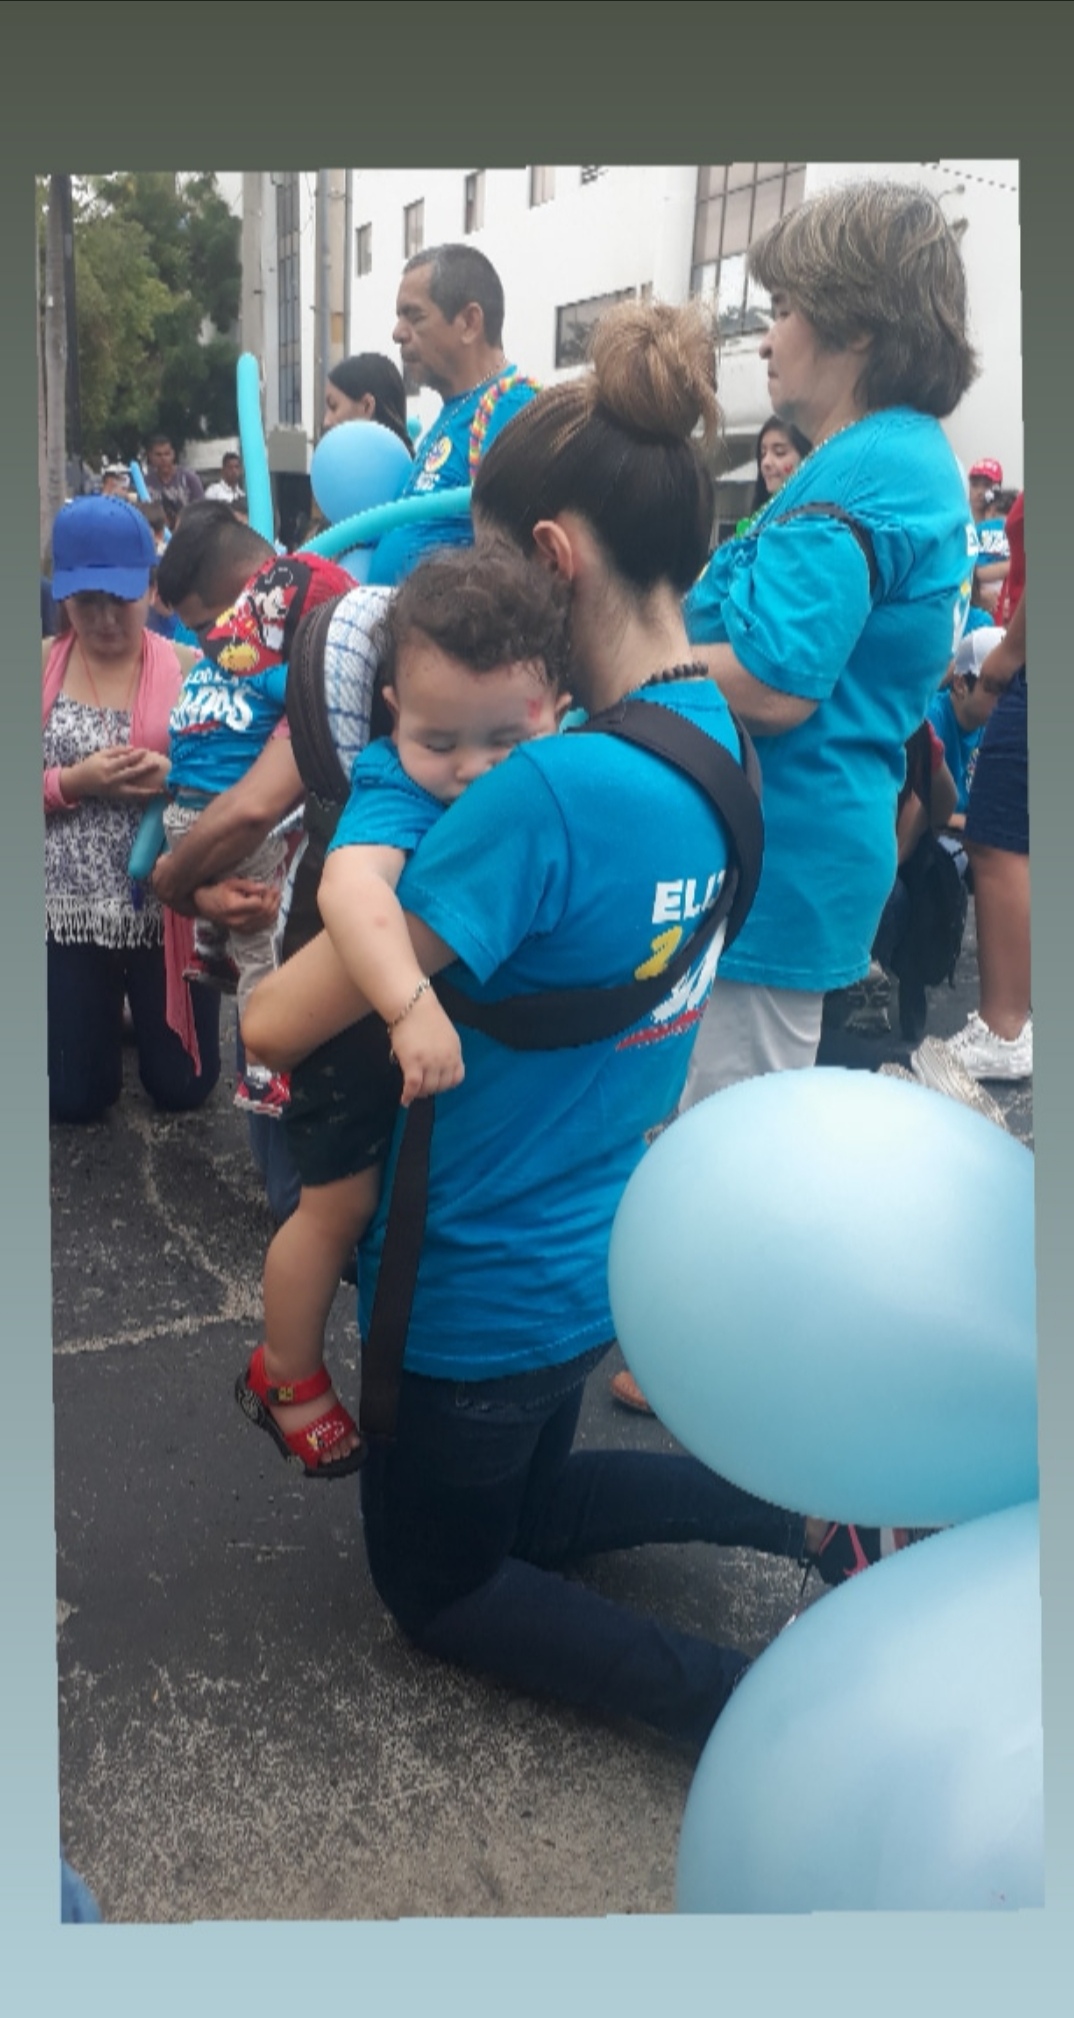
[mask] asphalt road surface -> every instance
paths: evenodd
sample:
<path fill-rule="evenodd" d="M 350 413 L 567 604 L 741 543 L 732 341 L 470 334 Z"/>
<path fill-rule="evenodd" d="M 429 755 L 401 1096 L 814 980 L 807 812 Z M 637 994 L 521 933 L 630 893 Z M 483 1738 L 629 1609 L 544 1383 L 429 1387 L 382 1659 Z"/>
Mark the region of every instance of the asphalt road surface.
<path fill-rule="evenodd" d="M 200 1115 L 172 1119 L 154 1113 L 131 1071 L 121 1104 L 97 1127 L 52 1129 L 57 1581 L 62 1830 L 65 1851 L 113 1921 L 583 1915 L 671 1911 L 677 1838 L 694 1760 L 636 1727 L 611 1727 L 477 1680 L 412 1652 L 376 1599 L 364 1564 L 354 1479 L 322 1487 L 303 1482 L 242 1418 L 230 1390 L 259 1332 L 261 1260 L 273 1227 L 248 1154 L 244 1121 L 231 1106 L 232 1072 Z M 697 1546 L 627 1552 L 586 1568 L 586 1579 L 611 1596 L 755 1654 L 783 1627 L 797 1599 L 800 1571 L 747 1554 Z M 580 1433 L 587 1445 L 674 1449 L 662 1426 L 615 1408 L 606 1389 L 616 1357 L 590 1379 Z M 358 1369 L 352 1290 L 339 1291 L 328 1346 L 344 1399 L 356 1406 Z M 929 1030 L 950 1035 L 975 1002 L 972 915 L 956 989 L 934 991 Z M 1014 1132 L 1031 1141 L 1031 1087 L 995 1088 Z M 876 1030 L 875 1004 L 859 1043 L 897 1058 L 901 1047 Z"/>

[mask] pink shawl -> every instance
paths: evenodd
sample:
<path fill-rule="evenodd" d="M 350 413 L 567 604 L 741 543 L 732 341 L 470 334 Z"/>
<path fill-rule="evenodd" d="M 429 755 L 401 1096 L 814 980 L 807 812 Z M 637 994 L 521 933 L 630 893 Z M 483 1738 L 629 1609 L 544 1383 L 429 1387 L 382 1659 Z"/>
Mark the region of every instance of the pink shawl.
<path fill-rule="evenodd" d="M 141 671 L 132 712 L 130 745 L 168 754 L 168 722 L 182 684 L 182 670 L 171 642 L 148 630 L 143 635 Z M 199 1073 L 201 1065 L 189 988 L 183 979 L 183 970 L 191 964 L 194 940 L 193 921 L 164 906 L 163 917 L 166 988 L 166 1019 Z M 75 638 L 72 631 L 56 640 L 45 664 L 43 680 L 43 725 L 49 716 L 63 684 L 67 663 Z M 47 814 L 75 810 L 61 793 L 58 767 L 44 771 L 44 807 Z"/>

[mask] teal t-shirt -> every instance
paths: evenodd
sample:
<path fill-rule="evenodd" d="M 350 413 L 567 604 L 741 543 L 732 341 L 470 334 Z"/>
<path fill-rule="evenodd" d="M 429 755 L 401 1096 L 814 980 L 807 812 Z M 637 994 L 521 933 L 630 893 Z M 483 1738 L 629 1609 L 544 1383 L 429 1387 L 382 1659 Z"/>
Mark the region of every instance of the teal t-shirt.
<path fill-rule="evenodd" d="M 284 714 L 288 665 L 275 665 L 254 677 L 243 679 L 225 674 L 213 659 L 203 656 L 187 674 L 169 721 L 170 768 L 168 785 L 175 790 L 194 790 L 213 795 L 223 792 L 245 775 L 271 737 Z"/>
<path fill-rule="evenodd" d="M 385 845 L 410 854 L 445 810 L 445 806 L 405 773 L 394 744 L 389 738 L 379 738 L 357 754 L 352 767 L 350 795 L 337 824 L 328 852 L 349 845 Z"/>
<path fill-rule="evenodd" d="M 958 792 L 956 812 L 966 813 L 976 756 L 983 733 L 983 726 L 975 729 L 963 729 L 956 716 L 950 690 L 944 688 L 933 697 L 928 709 L 928 719 L 943 743 L 945 760 Z"/>
<path fill-rule="evenodd" d="M 479 407 L 491 388 L 486 383 L 444 402 L 440 415 L 418 442 L 411 470 L 400 495 L 404 499 L 471 484 L 470 451 L 471 433 Z M 385 535 L 374 551 L 368 576 L 369 583 L 395 587 L 426 556 L 439 548 L 472 545 L 473 527 L 468 509 L 457 518 L 441 518 L 405 524 Z M 506 387 L 491 405 L 482 437 L 482 451 L 535 394 L 535 387 L 525 379 Z M 517 368 L 505 364 L 499 378 L 512 373 Z"/>
<path fill-rule="evenodd" d="M 819 993 L 848 985 L 867 973 L 874 933 L 896 873 L 895 804 L 905 773 L 904 744 L 921 722 L 957 645 L 968 610 L 977 540 L 957 462 L 936 420 L 902 407 L 868 416 L 825 442 L 801 464 L 743 537 L 720 547 L 685 602 L 686 628 L 695 643 L 728 642 L 745 670 L 771 688 L 817 703 L 807 721 L 784 733 L 755 739 L 763 780 L 766 844 L 759 891 L 747 923 L 721 967 L 722 979 Z M 871 590 L 867 560 L 852 530 L 835 518 L 804 516 L 778 522 L 797 506 L 813 502 L 836 504 L 868 532 L 879 578 Z"/>
<path fill-rule="evenodd" d="M 624 1188 L 652 1133 L 674 1114 L 716 967 L 719 931 L 694 967 L 636 1027 L 608 1041 L 547 1052 L 516 1052 L 463 1027 L 464 1082 L 436 1100 L 427 1219 L 406 1354 L 407 1369 L 428 1376 L 472 1381 L 568 1361 L 613 1335 L 606 1280 L 611 1223 Z M 703 793 L 661 760 L 607 736 L 566 734 L 523 744 L 447 809 L 413 854 L 398 885 L 399 900 L 459 954 L 449 977 L 470 994 L 489 999 L 562 988 L 614 985 L 661 970 L 717 897 L 728 858 L 724 829 Z M 648 696 L 680 710 L 737 755 L 737 739 L 727 708 L 711 681 L 660 687 Z M 367 1327 L 385 1223 L 383 1204 L 360 1254 L 361 1323 Z"/>

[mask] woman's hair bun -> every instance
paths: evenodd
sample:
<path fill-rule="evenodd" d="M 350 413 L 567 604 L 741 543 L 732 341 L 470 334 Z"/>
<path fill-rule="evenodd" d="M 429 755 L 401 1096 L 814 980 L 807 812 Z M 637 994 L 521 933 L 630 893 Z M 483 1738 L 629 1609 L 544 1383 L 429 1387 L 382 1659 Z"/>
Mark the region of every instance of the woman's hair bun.
<path fill-rule="evenodd" d="M 592 399 L 615 421 L 639 435 L 656 439 L 689 439 L 700 421 L 707 439 L 721 418 L 716 395 L 715 336 L 712 319 L 697 302 L 680 307 L 649 301 L 627 301 L 613 307 L 596 323 L 590 349 Z"/>

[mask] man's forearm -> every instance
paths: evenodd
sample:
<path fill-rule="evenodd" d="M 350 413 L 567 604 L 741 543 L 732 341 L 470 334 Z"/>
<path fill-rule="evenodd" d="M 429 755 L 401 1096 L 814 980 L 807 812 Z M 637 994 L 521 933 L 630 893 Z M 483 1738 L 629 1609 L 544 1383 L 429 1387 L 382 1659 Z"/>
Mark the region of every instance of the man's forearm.
<path fill-rule="evenodd" d="M 208 804 L 183 840 L 157 863 L 152 888 L 164 903 L 188 906 L 196 888 L 223 878 L 258 847 L 275 824 L 302 798 L 302 783 L 288 739 L 277 738 L 263 751 L 247 775 Z"/>

